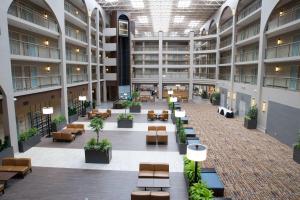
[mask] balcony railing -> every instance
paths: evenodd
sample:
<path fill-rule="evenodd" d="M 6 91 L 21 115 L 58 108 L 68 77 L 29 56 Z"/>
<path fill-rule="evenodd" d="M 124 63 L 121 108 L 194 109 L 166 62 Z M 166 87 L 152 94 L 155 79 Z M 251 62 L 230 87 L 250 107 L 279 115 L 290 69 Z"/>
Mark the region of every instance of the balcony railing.
<path fill-rule="evenodd" d="M 67 82 L 70 84 L 75 83 L 84 82 L 88 81 L 88 75 L 86 74 L 68 74 L 67 77 Z"/>
<path fill-rule="evenodd" d="M 158 76 L 158 74 L 135 74 L 134 73 L 133 78 L 145 78 L 149 79 L 150 78 L 154 78 L 158 79 L 159 74 Z"/>
<path fill-rule="evenodd" d="M 238 62 L 246 62 L 257 61 L 258 59 L 258 50 L 254 50 L 250 51 L 242 52 L 237 55 L 236 54 L 235 61 Z"/>
<path fill-rule="evenodd" d="M 226 21 L 226 22 L 221 25 L 220 31 L 222 32 L 232 26 L 233 20 L 231 17 L 230 19 Z"/>
<path fill-rule="evenodd" d="M 66 26 L 65 29 L 65 31 L 66 35 L 72 38 L 85 42 L 87 42 L 87 37 L 85 33 L 81 31 L 77 30 L 74 29 L 74 28 Z"/>
<path fill-rule="evenodd" d="M 35 24 L 46 28 L 53 31 L 58 32 L 58 30 L 59 30 L 57 21 L 53 19 L 46 15 L 42 15 L 41 13 L 30 8 L 25 6 L 18 3 L 13 3 L 10 7 L 8 11 L 8 13 L 14 16 L 22 19 Z"/>
<path fill-rule="evenodd" d="M 194 79 L 215 79 L 216 75 L 215 73 L 199 73 L 201 74 L 197 73 L 199 74 L 194 74 Z"/>
<path fill-rule="evenodd" d="M 61 85 L 61 77 L 58 75 L 46 75 L 48 76 L 44 76 L 26 77 L 13 77 L 13 82 L 14 90 L 17 91 L 24 91 L 33 90 L 37 89 L 50 87 L 59 86 Z"/>
<path fill-rule="evenodd" d="M 91 25 L 95 30 L 96 28 L 96 21 L 95 20 L 91 20 Z"/>
<path fill-rule="evenodd" d="M 134 51 L 158 51 L 159 49 L 158 45 L 156 46 L 144 46 L 146 47 L 140 46 L 136 46 L 134 47 Z"/>
<path fill-rule="evenodd" d="M 266 49 L 266 59 L 279 58 L 285 58 L 289 57 L 300 56 L 300 40 L 299 42 L 295 42 L 281 45 L 273 47 L 271 47 Z"/>
<path fill-rule="evenodd" d="M 60 53 L 59 49 L 47 46 L 31 43 L 18 40 L 10 39 L 10 50 L 12 55 L 17 55 L 26 56 L 43 58 L 58 59 L 60 58 Z"/>
<path fill-rule="evenodd" d="M 97 42 L 96 44 L 96 39 L 95 38 L 91 38 L 91 42 L 93 46 L 96 46 Z"/>
<path fill-rule="evenodd" d="M 270 30 L 274 29 L 281 26 L 289 23 L 296 20 L 300 19 L 300 15 L 299 14 L 300 10 L 300 6 L 298 5 L 297 5 L 292 8 L 286 11 L 282 12 L 280 12 L 270 19 L 268 23 L 267 29 Z"/>
<path fill-rule="evenodd" d="M 208 59 L 210 58 L 206 59 L 199 59 L 201 60 L 197 59 L 196 60 L 195 59 L 194 64 L 198 65 L 196 64 L 203 65 L 215 65 L 216 63 L 216 59 L 214 58 Z"/>
<path fill-rule="evenodd" d="M 97 74 L 96 73 L 92 73 L 92 80 L 97 80 Z"/>
<path fill-rule="evenodd" d="M 169 45 L 169 46 L 166 47 L 166 45 L 163 49 L 163 51 L 178 51 L 176 52 L 181 51 L 189 51 L 189 47 L 187 46 L 182 46 L 178 45 L 178 46 L 173 45 Z"/>
<path fill-rule="evenodd" d="M 219 80 L 230 80 L 230 74 L 228 73 L 222 73 L 220 72 L 219 76 Z"/>
<path fill-rule="evenodd" d="M 257 84 L 257 76 L 255 75 L 234 75 L 234 82 L 241 83 L 251 84 L 253 85 Z"/>
<path fill-rule="evenodd" d="M 220 57 L 220 64 L 226 64 L 231 63 L 231 60 L 232 56 L 231 55 L 227 55 L 227 56 Z"/>
<path fill-rule="evenodd" d="M 96 56 L 92 55 L 91 58 L 91 62 L 93 63 L 97 63 L 97 61 Z"/>
<path fill-rule="evenodd" d="M 264 87 L 280 88 L 295 91 L 299 91 L 300 89 L 300 78 L 285 77 L 275 76 L 265 76 L 264 79 L 264 84 L 263 82 Z"/>
<path fill-rule="evenodd" d="M 69 61 L 74 61 L 83 62 L 87 62 L 87 55 L 85 54 L 78 53 L 74 53 L 70 51 L 66 51 L 66 59 Z"/>
<path fill-rule="evenodd" d="M 171 73 L 163 74 L 163 79 L 175 79 L 173 80 L 180 79 L 187 79 L 189 78 L 189 74 L 187 73 L 178 72 L 176 73 Z"/>
<path fill-rule="evenodd" d="M 232 37 L 230 37 L 232 36 L 228 37 L 225 39 L 220 41 L 220 46 L 221 48 L 226 47 L 232 44 Z"/>
<path fill-rule="evenodd" d="M 255 24 L 243 30 L 239 31 L 238 35 L 237 36 L 237 42 L 240 41 L 245 40 L 251 37 L 258 35 L 260 31 L 260 24 L 258 23 L 259 24 Z"/>
<path fill-rule="evenodd" d="M 239 21 L 246 17 L 252 13 L 257 10 L 261 7 L 261 0 L 256 0 L 258 1 L 255 1 L 249 5 L 240 12 L 238 16 L 238 21 Z"/>
<path fill-rule="evenodd" d="M 217 49 L 216 48 L 216 43 L 209 43 L 211 42 L 204 44 L 195 44 L 194 50 L 197 51 L 213 50 Z"/>
<path fill-rule="evenodd" d="M 68 2 L 66 1 L 65 0 L 64 5 L 65 10 L 74 16 L 81 20 L 85 22 L 87 22 L 87 17 L 83 12 L 76 8 L 71 4 Z"/>

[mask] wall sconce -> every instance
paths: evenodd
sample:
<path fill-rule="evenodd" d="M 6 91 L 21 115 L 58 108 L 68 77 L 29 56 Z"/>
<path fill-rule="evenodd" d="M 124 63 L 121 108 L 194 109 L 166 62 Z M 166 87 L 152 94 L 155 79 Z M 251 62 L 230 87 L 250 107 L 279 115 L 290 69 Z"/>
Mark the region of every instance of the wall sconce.
<path fill-rule="evenodd" d="M 255 98 L 251 98 L 251 107 L 255 106 L 256 104 L 256 99 Z"/>
<path fill-rule="evenodd" d="M 81 70 L 80 67 L 77 67 L 76 70 L 79 71 Z"/>
<path fill-rule="evenodd" d="M 280 45 L 284 42 L 279 38 L 278 38 L 277 43 L 279 45 Z"/>
<path fill-rule="evenodd" d="M 263 101 L 262 104 L 262 112 L 266 112 L 267 110 L 267 105 L 266 101 Z"/>
<path fill-rule="evenodd" d="M 52 67 L 49 66 L 45 67 L 45 70 L 48 72 L 52 71 L 51 70 L 51 68 Z"/>
<path fill-rule="evenodd" d="M 44 18 L 47 19 L 48 19 L 48 17 L 47 13 L 44 13 Z"/>
<path fill-rule="evenodd" d="M 277 72 L 281 71 L 281 68 L 279 67 L 275 67 L 275 72 Z"/>
<path fill-rule="evenodd" d="M 47 40 L 45 40 L 44 43 L 46 46 L 49 46 L 49 41 Z"/>
<path fill-rule="evenodd" d="M 108 70 L 110 69 L 106 68 L 106 72 L 110 71 Z"/>
<path fill-rule="evenodd" d="M 76 10 L 75 12 L 77 16 L 79 14 L 80 13 Z"/>
<path fill-rule="evenodd" d="M 79 47 L 78 49 L 77 47 L 76 52 L 79 53 L 80 51 Z"/>
<path fill-rule="evenodd" d="M 227 97 L 230 98 L 231 96 L 231 92 L 227 92 Z"/>
<path fill-rule="evenodd" d="M 280 11 L 279 14 L 280 17 L 284 15 L 284 12 L 282 11 Z"/>

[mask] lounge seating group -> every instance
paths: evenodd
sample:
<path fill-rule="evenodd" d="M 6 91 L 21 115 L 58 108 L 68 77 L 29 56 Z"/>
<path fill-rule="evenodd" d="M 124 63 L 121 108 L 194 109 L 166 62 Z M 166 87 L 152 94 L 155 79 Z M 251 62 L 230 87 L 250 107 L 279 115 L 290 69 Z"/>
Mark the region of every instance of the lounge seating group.
<path fill-rule="evenodd" d="M 165 163 L 140 163 L 139 168 L 139 173 L 138 177 L 141 178 L 161 178 L 168 179 L 169 177 L 169 164 Z"/>
<path fill-rule="evenodd" d="M 148 132 L 146 136 L 146 143 L 149 144 L 168 144 L 168 135 L 166 131 L 166 126 L 148 126 Z"/>
<path fill-rule="evenodd" d="M 70 142 L 74 141 L 76 136 L 75 135 L 71 133 L 64 132 L 60 131 L 62 132 L 52 132 L 52 134 L 53 142 L 60 141 L 65 141 Z"/>
<path fill-rule="evenodd" d="M 164 121 L 168 121 L 169 117 L 169 113 L 168 110 L 165 110 L 160 114 L 159 115 L 154 112 L 154 110 L 150 110 L 149 112 L 148 110 L 147 117 L 148 121 L 153 121 L 158 119 L 159 120 Z"/>
<path fill-rule="evenodd" d="M 131 193 L 131 200 L 170 200 L 170 196 L 169 192 L 163 191 L 135 191 Z"/>
<path fill-rule="evenodd" d="M 99 117 L 103 119 L 106 119 L 111 116 L 111 110 L 109 109 L 108 108 L 106 112 L 101 112 L 97 110 L 99 109 L 93 109 L 92 111 L 88 112 L 88 119 L 92 119 L 96 117 Z"/>
<path fill-rule="evenodd" d="M 71 142 L 75 140 L 76 136 L 76 135 L 80 135 L 84 133 L 85 133 L 84 124 L 68 124 L 66 128 L 60 131 L 54 132 L 52 132 L 52 134 L 53 142 L 58 141 L 62 141 Z"/>
<path fill-rule="evenodd" d="M 30 158 L 18 158 L 8 157 L 2 159 L 2 164 L 0 167 L 0 172 L 15 172 L 19 175 L 24 178 L 24 176 L 28 173 L 32 171 L 31 160 Z"/>

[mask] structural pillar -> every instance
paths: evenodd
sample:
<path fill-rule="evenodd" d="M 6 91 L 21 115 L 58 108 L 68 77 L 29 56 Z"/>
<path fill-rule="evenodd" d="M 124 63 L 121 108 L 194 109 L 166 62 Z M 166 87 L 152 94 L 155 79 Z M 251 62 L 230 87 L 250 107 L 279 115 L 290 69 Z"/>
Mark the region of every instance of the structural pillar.
<path fill-rule="evenodd" d="M 163 53 L 162 55 L 163 45 L 162 39 L 163 37 L 163 33 L 161 30 L 159 33 L 159 76 L 158 87 L 159 99 L 162 100 L 163 86 Z"/>

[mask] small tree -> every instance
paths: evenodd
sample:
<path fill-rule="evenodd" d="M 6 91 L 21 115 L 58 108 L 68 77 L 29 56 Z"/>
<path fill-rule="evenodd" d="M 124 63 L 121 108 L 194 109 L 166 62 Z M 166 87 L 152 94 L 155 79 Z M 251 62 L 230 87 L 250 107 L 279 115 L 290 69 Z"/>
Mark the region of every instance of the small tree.
<path fill-rule="evenodd" d="M 125 110 L 125 116 L 127 116 L 126 110 L 131 106 L 131 101 L 127 100 L 123 102 L 122 105 Z"/>
<path fill-rule="evenodd" d="M 139 100 L 138 99 L 140 96 L 140 92 L 138 91 L 134 91 L 131 96 L 132 96 L 132 100 L 135 102 Z"/>
<path fill-rule="evenodd" d="M 98 117 L 96 117 L 92 119 L 90 125 L 90 126 L 95 133 L 96 131 L 97 137 L 97 144 L 99 141 L 99 135 L 103 128 L 104 123 L 102 119 Z"/>

